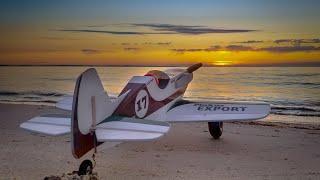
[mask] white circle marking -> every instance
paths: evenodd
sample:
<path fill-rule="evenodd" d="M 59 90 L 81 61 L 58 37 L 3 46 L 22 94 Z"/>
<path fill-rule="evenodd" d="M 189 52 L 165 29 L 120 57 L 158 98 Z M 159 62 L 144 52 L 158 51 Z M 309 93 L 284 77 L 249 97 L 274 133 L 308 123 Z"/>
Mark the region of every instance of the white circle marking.
<path fill-rule="evenodd" d="M 135 110 L 136 116 L 140 117 L 138 118 L 143 118 L 146 114 L 148 110 L 149 102 L 149 98 L 148 93 L 144 90 L 140 90 L 136 97 L 135 102 Z"/>

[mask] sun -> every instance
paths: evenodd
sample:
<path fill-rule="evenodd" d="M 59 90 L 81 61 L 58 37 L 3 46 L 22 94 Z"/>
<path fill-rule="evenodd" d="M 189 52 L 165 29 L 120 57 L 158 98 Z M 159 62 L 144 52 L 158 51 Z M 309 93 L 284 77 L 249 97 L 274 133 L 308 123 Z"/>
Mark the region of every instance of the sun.
<path fill-rule="evenodd" d="M 212 62 L 213 65 L 218 66 L 225 66 L 232 65 L 232 61 L 230 60 L 216 60 Z"/>

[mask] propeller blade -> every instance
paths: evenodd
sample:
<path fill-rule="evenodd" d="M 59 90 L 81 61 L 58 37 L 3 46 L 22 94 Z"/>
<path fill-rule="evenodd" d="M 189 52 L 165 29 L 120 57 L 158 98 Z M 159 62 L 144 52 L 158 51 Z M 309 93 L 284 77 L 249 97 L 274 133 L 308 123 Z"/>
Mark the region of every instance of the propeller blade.
<path fill-rule="evenodd" d="M 195 64 L 191 66 L 188 67 L 186 71 L 189 73 L 191 73 L 198 69 L 202 66 L 202 63 L 199 63 Z"/>

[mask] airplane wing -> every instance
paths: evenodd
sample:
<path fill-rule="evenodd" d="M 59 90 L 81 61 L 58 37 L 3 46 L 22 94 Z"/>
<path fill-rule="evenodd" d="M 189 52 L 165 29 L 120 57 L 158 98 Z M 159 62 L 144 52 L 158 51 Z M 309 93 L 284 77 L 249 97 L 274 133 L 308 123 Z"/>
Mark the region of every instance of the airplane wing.
<path fill-rule="evenodd" d="M 117 116 L 111 116 L 101 123 L 97 125 L 95 133 L 98 141 L 100 142 L 109 141 L 133 141 L 146 140 L 150 140 L 158 138 L 162 136 L 169 131 L 170 127 L 169 123 L 164 122 L 149 120 L 132 118 Z"/>
<path fill-rule="evenodd" d="M 265 117 L 269 114 L 270 110 L 270 105 L 266 103 L 260 103 L 262 102 L 257 103 L 239 102 L 195 102 L 184 100 L 182 100 L 177 102 L 170 108 L 166 115 L 166 122 L 198 122 L 202 121 L 207 122 L 235 121 L 253 120 L 260 119 Z"/>
<path fill-rule="evenodd" d="M 55 106 L 60 109 L 71 111 L 72 111 L 73 96 L 65 96 L 65 97 L 57 102 Z"/>
<path fill-rule="evenodd" d="M 139 119 L 117 116 L 111 116 L 96 126 L 96 130 L 95 131 L 98 142 L 111 141 L 127 141 L 150 140 L 155 139 L 160 137 L 166 133 L 170 128 L 169 124 L 165 122 Z M 48 114 L 46 115 L 38 116 L 31 119 L 21 124 L 20 127 L 26 130 L 37 133 L 55 136 L 61 135 L 65 134 L 70 133 L 71 123 L 71 119 L 70 115 L 54 114 Z"/>
<path fill-rule="evenodd" d="M 71 120 L 70 115 L 54 114 L 46 114 L 48 115 L 43 115 L 35 117 L 21 124 L 20 123 L 20 127 L 29 131 L 48 135 L 56 136 L 65 134 L 70 133 Z"/>

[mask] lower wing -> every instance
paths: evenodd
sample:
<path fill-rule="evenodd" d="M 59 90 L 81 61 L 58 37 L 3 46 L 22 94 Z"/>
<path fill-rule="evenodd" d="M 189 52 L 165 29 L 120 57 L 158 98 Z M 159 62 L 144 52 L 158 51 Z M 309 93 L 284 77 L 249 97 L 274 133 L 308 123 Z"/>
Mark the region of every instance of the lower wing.
<path fill-rule="evenodd" d="M 232 121 L 236 121 L 253 120 L 260 119 L 266 117 L 270 112 L 270 105 L 266 103 L 261 103 L 233 102 L 194 102 L 185 100 L 181 100 L 174 105 L 169 110 L 166 115 L 166 122 L 197 122 L 201 121 L 210 122 Z"/>

